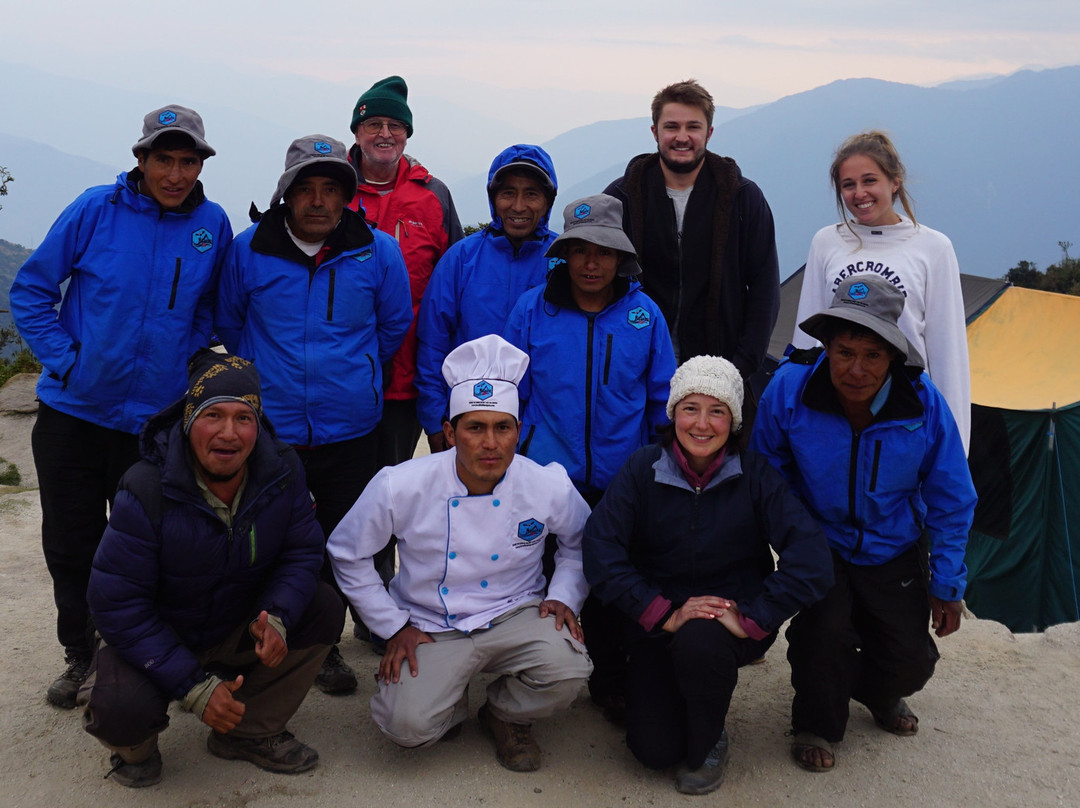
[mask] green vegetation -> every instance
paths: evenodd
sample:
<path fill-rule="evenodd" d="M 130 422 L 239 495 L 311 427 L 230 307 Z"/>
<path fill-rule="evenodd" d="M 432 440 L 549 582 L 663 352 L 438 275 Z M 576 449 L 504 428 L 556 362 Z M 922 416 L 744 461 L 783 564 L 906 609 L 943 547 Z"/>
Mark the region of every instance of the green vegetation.
<path fill-rule="evenodd" d="M 0 485 L 7 486 L 17 486 L 21 484 L 21 475 L 16 466 L 0 457 Z"/>
<path fill-rule="evenodd" d="M 8 183 L 13 182 L 14 178 L 5 166 L 0 166 L 0 197 L 8 195 L 8 189 L 7 187 Z M 0 205 L 0 209 L 2 209 L 2 205 Z"/>
<path fill-rule="evenodd" d="M 1071 295 L 1080 296 L 1080 259 L 1070 257 L 1069 250 L 1074 244 L 1068 241 L 1057 242 L 1062 250 L 1062 258 L 1058 263 L 1052 264 L 1042 273 L 1033 262 L 1021 261 L 1007 272 L 1004 278 L 1015 286 Z"/>
<path fill-rule="evenodd" d="M 463 225 L 464 234 L 467 236 L 471 235 L 482 230 L 488 226 L 489 222 L 481 222 L 474 225 Z"/>

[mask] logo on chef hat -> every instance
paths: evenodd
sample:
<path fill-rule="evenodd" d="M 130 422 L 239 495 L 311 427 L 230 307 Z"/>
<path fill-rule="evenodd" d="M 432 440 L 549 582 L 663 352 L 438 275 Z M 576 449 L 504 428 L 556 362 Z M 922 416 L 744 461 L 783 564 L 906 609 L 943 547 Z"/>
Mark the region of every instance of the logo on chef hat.
<path fill-rule="evenodd" d="M 478 399 L 482 401 L 491 397 L 493 393 L 493 387 L 489 381 L 481 380 L 476 383 L 473 388 L 473 395 Z"/>

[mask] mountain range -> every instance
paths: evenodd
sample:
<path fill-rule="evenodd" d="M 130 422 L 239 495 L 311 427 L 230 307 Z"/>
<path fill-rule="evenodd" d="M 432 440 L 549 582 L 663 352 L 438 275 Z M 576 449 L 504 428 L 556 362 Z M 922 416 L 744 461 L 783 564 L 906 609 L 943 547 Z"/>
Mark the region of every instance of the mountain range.
<path fill-rule="evenodd" d="M 827 171 L 835 148 L 847 135 L 868 128 L 883 128 L 893 136 L 905 161 L 918 219 L 951 237 L 964 272 L 998 278 L 1022 259 L 1044 267 L 1061 257 L 1058 241 L 1080 241 L 1080 151 L 1075 146 L 1080 114 L 1080 66 L 926 87 L 868 79 L 847 79 L 748 109 L 717 108 L 711 149 L 732 156 L 765 193 L 775 217 L 782 278 L 801 266 L 814 231 L 838 219 Z M 130 151 L 145 112 L 170 101 L 198 108 L 219 156 L 208 160 L 202 176 L 209 196 L 224 205 L 238 231 L 246 226 L 249 202 L 265 206 L 280 173 L 286 146 L 293 138 L 317 130 L 348 140 L 347 120 L 358 89 L 330 82 L 268 77 L 222 77 L 212 97 L 162 99 L 0 62 L 0 161 L 15 177 L 0 213 L 0 238 L 32 247 L 39 243 L 55 216 L 88 185 L 107 183 L 134 163 Z M 535 140 L 510 122 L 477 112 L 478 104 L 456 104 L 438 97 L 409 98 L 417 130 L 407 149 L 450 186 L 463 224 L 489 219 L 484 188 L 489 161 L 505 144 Z M 646 117 L 579 126 L 540 144 L 552 154 L 561 185 L 551 224 L 561 230 L 562 207 L 578 197 L 602 191 L 634 154 L 655 150 Z M 642 90 L 642 111 L 647 112 L 651 91 Z"/>

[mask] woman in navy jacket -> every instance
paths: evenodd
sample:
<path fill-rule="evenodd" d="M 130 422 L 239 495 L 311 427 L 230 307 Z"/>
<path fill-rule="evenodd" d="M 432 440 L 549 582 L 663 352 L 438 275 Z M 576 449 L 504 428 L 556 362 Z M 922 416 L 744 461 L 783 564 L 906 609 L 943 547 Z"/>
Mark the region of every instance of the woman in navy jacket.
<path fill-rule="evenodd" d="M 616 476 L 586 526 L 583 550 L 586 577 L 601 601 L 615 605 L 623 615 L 630 656 L 627 686 L 627 744 L 638 759 L 654 769 L 682 763 L 675 780 L 678 791 L 697 795 L 715 790 L 722 782 L 728 751 L 725 719 L 740 667 L 762 656 L 774 641 L 781 623 L 820 598 L 832 584 L 831 562 L 825 537 L 779 475 L 761 457 L 741 451 L 742 380 L 735 366 L 721 358 L 703 356 L 690 359 L 673 375 L 667 411 L 674 423 L 662 443 L 635 451 Z M 770 548 L 780 556 L 776 567 Z"/>

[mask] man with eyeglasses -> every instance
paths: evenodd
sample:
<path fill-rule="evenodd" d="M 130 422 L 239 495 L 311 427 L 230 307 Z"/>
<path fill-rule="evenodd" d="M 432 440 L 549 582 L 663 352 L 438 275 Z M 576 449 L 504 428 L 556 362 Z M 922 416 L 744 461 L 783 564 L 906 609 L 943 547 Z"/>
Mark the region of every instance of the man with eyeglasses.
<path fill-rule="evenodd" d="M 362 213 L 370 225 L 396 238 L 401 249 L 410 278 L 414 320 L 390 366 L 382 420 L 378 428 L 378 466 L 395 465 L 412 457 L 421 432 L 416 413 L 417 390 L 414 384 L 416 361 L 416 316 L 434 266 L 449 247 L 464 235 L 449 189 L 412 156 L 404 154 L 407 139 L 413 135 L 412 113 L 407 104 L 407 84 L 400 76 L 391 76 L 377 82 L 357 100 L 350 125 L 356 141 L 348 155 L 359 176 L 357 192 L 348 207 Z"/>

